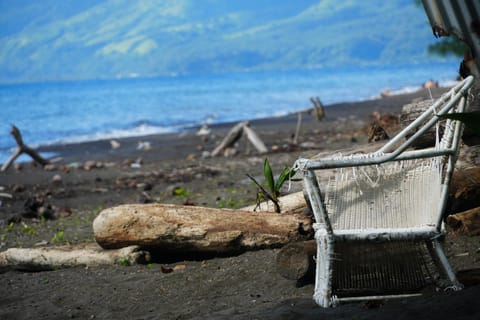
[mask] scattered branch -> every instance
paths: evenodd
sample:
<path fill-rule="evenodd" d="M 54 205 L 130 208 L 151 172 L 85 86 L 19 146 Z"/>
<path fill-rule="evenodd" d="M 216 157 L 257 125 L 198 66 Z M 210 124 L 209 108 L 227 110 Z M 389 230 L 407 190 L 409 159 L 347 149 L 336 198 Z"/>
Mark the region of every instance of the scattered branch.
<path fill-rule="evenodd" d="M 35 161 L 43 166 L 49 163 L 49 161 L 40 156 L 35 150 L 31 148 L 24 144 L 20 131 L 15 125 L 12 125 L 12 128 L 10 132 L 14 138 L 17 144 L 17 147 L 13 154 L 1 168 L 0 171 L 2 172 L 6 171 L 11 164 L 23 153 L 27 154 Z"/>

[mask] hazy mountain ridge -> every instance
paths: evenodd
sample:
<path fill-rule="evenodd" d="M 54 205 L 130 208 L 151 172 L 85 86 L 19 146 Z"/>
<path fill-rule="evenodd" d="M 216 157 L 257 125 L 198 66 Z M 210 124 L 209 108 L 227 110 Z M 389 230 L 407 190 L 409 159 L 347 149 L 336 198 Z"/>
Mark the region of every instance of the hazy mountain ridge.
<path fill-rule="evenodd" d="M 426 45 L 434 41 L 424 13 L 409 0 L 381 1 L 363 1 L 305 0 L 293 2 L 265 1 L 182 0 L 142 1 L 117 0 L 107 1 L 91 0 L 82 2 L 45 0 L 41 2 L 21 0 L 0 2 L 0 35 L 0 82 L 10 82 L 104 78 L 258 70 L 310 68 L 327 65 L 350 64 L 421 62 L 431 58 L 426 55 Z"/>

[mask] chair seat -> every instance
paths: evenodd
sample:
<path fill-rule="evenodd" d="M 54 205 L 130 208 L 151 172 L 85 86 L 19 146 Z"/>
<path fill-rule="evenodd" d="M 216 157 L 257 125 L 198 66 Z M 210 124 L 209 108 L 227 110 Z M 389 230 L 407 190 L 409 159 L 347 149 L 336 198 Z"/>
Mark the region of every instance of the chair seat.
<path fill-rule="evenodd" d="M 333 230 L 358 230 L 415 228 L 429 226 L 434 226 L 437 222 L 438 206 L 440 202 L 441 171 L 435 158 L 422 161 L 414 160 L 405 160 L 397 163 L 393 162 L 380 165 L 361 168 L 354 168 L 342 169 L 329 179 L 326 190 L 325 203 Z"/>

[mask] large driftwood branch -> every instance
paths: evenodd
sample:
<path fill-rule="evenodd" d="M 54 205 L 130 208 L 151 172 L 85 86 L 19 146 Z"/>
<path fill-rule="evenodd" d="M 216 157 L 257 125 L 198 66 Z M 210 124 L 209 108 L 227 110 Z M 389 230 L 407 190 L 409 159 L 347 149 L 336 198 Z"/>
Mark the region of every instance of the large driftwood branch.
<path fill-rule="evenodd" d="M 247 138 L 251 143 L 257 150 L 260 153 L 267 153 L 268 151 L 267 147 L 254 130 L 248 126 L 248 124 L 244 126 L 243 131 L 245 134 Z"/>
<path fill-rule="evenodd" d="M 253 129 L 250 128 L 248 122 L 240 122 L 233 127 L 226 136 L 216 148 L 212 151 L 211 156 L 214 157 L 220 154 L 221 151 L 225 149 L 233 146 L 244 134 L 247 138 L 257 150 L 260 153 L 265 153 L 269 151 L 263 142 Z"/>
<path fill-rule="evenodd" d="M 104 248 L 118 248 L 133 245 L 167 251 L 209 253 L 231 253 L 245 250 L 272 247 L 279 247 L 291 242 L 312 238 L 312 223 L 310 218 L 300 215 L 288 215 L 269 213 L 261 213 L 233 210 L 198 207 L 155 204 L 133 204 L 114 207 L 102 211 L 93 222 L 93 230 L 96 241 Z"/>
<path fill-rule="evenodd" d="M 11 133 L 13 136 L 17 144 L 17 147 L 13 154 L 1 168 L 0 171 L 2 172 L 6 171 L 11 164 L 23 153 L 28 154 L 33 160 L 37 162 L 43 166 L 49 163 L 49 161 L 40 156 L 36 151 L 24 144 L 20 131 L 16 126 L 12 125 Z"/>
<path fill-rule="evenodd" d="M 139 250 L 139 246 L 131 246 L 120 249 L 112 250 L 104 250 L 95 244 L 81 247 L 77 246 L 30 248 L 12 248 L 0 253 L 0 271 L 15 270 L 36 271 L 47 270 L 51 270 L 63 268 L 81 266 L 97 266 L 102 265 L 125 264 L 131 265 L 138 263 L 146 263 L 150 258 L 148 252 Z"/>

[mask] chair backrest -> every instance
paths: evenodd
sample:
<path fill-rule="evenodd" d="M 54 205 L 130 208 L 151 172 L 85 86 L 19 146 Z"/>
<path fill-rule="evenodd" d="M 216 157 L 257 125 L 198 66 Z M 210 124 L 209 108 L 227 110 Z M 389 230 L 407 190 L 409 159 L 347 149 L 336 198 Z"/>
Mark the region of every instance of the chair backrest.
<path fill-rule="evenodd" d="M 375 152 L 367 154 L 344 156 L 336 156 L 317 160 L 305 159 L 298 159 L 295 166 L 305 172 L 305 184 L 317 222 L 326 224 L 327 230 L 337 229 L 392 228 L 409 228 L 421 226 L 432 226 L 441 227 L 442 216 L 446 203 L 448 186 L 456 159 L 462 128 L 460 121 L 441 120 L 439 116 L 449 113 L 464 112 L 468 91 L 473 83 L 473 77 L 469 77 L 444 94 L 414 121 L 394 137 L 385 145 Z M 409 147 L 426 132 L 436 125 L 437 135 L 435 147 L 410 151 Z M 330 180 L 323 200 L 314 170 L 337 168 L 337 174 Z M 310 183 L 313 178 L 314 183 Z"/>

